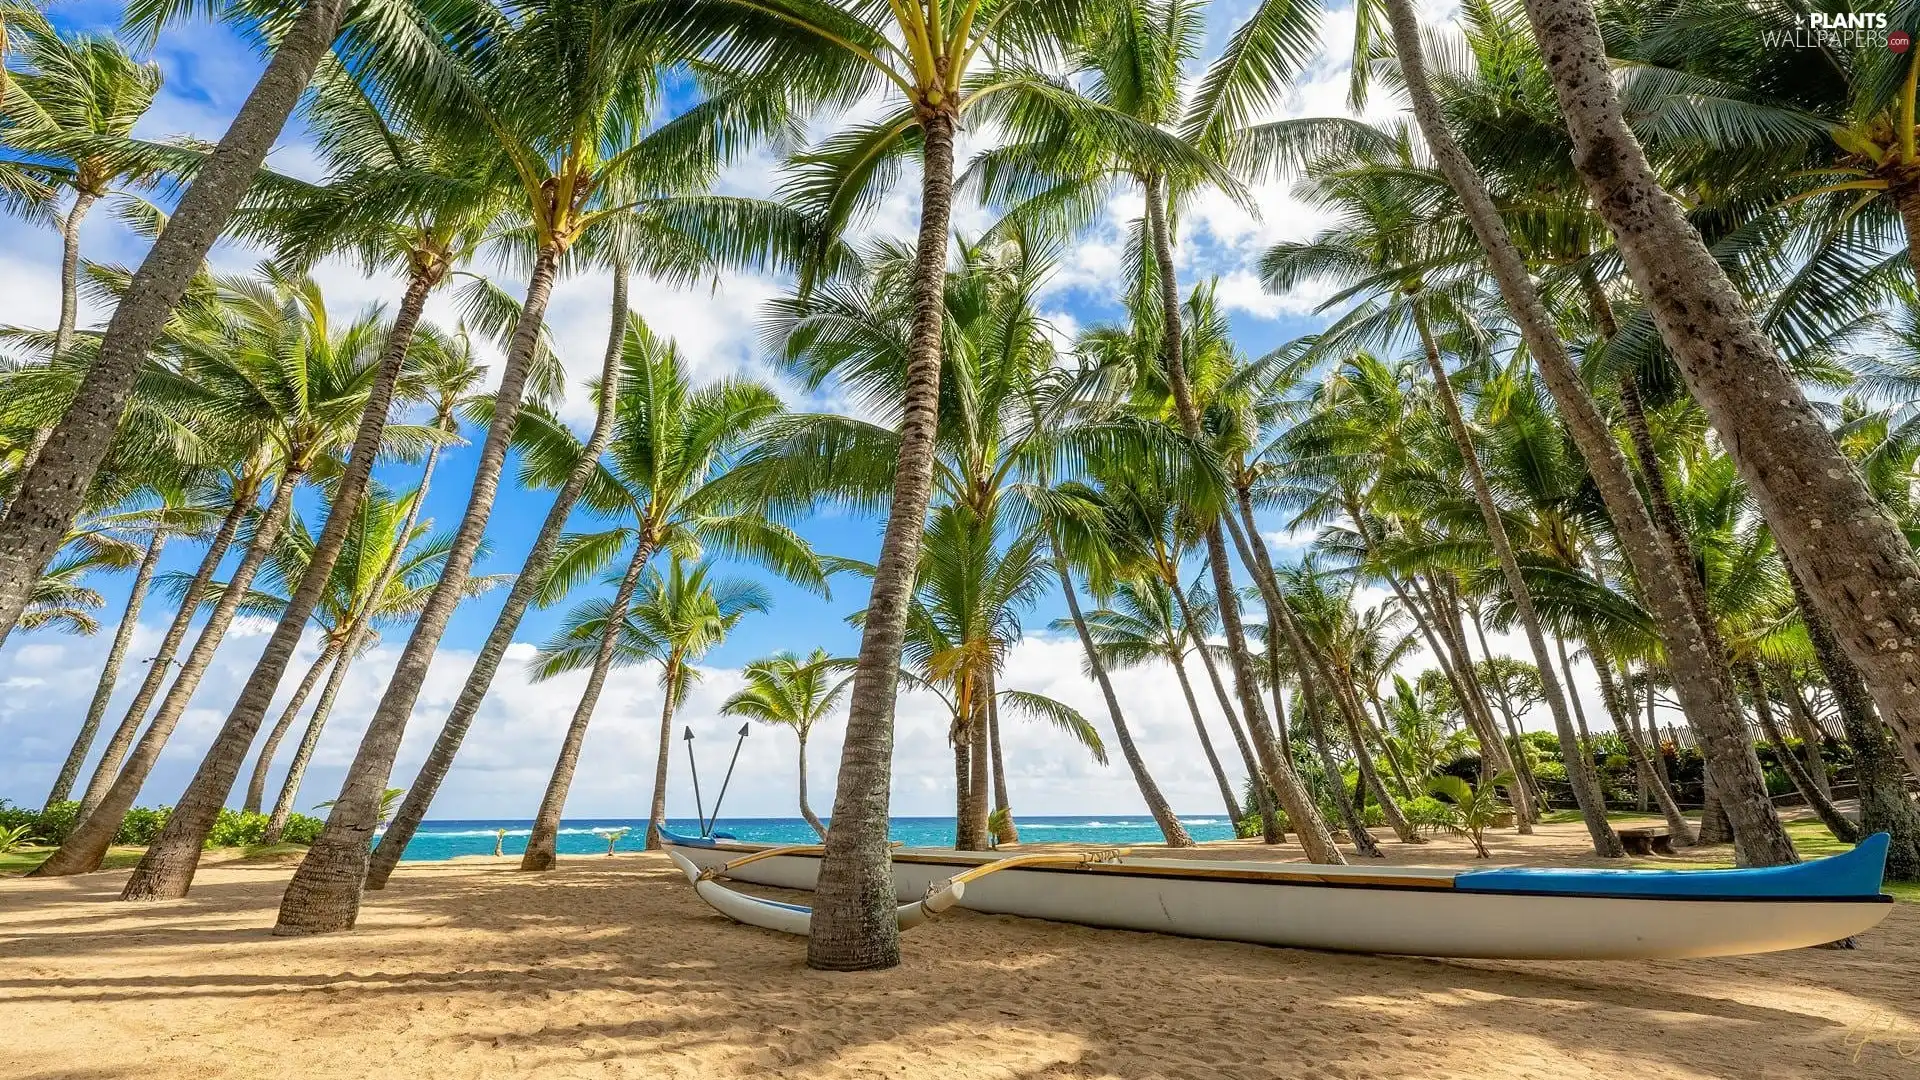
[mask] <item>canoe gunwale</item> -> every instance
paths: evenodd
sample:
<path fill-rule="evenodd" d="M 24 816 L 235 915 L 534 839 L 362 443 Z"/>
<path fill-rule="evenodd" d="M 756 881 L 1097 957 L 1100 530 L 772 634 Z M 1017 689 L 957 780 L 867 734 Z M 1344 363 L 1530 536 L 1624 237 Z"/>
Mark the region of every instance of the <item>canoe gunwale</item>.
<path fill-rule="evenodd" d="M 1483 886 L 1459 879 L 1472 876 L 1473 870 L 1455 871 L 1453 876 L 1379 875 L 1334 875 L 1294 869 L 1269 871 L 1214 867 L 1196 861 L 1194 866 L 1169 866 L 1161 859 L 1161 865 L 1144 866 L 1137 863 L 1099 863 L 1076 866 L 1026 866 L 1011 868 L 1006 872 L 1027 874 L 1116 875 L 1129 878 L 1189 881 L 1210 881 L 1228 884 L 1407 892 L 1437 892 L 1484 896 L 1549 897 L 1676 902 L 1750 903 L 1780 904 L 1893 903 L 1895 898 L 1882 892 L 1853 895 L 1776 895 L 1741 893 L 1651 893 L 1598 889 L 1574 892 Z M 969 869 L 1006 857 L 987 854 L 894 851 L 891 857 L 895 862 Z M 704 840 L 698 843 L 677 845 L 702 849 L 750 853 L 773 846 L 740 841 Z M 818 860 L 819 853 L 794 853 L 783 857 Z"/>

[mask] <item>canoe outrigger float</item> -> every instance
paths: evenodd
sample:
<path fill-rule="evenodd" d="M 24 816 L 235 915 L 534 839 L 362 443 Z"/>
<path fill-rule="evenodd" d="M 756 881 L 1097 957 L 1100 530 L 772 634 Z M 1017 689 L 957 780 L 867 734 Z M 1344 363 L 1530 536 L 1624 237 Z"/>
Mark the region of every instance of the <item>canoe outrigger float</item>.
<path fill-rule="evenodd" d="M 1498 959 L 1636 959 L 1723 956 L 1779 951 L 1839 941 L 1870 929 L 1887 916 L 1893 898 L 1879 893 L 1889 838 L 1875 833 L 1847 853 L 1792 866 L 1735 870 L 1477 869 L 1348 866 L 1131 858 L 1125 848 L 1004 855 L 896 847 L 891 856 L 902 930 L 956 905 L 984 913 L 1014 915 L 1092 926 L 1284 946 L 1356 952 Z M 708 903 L 737 922 L 806 935 L 810 909 L 740 893 L 721 884 L 720 879 L 812 892 L 820 862 L 820 845 L 779 846 L 663 833 L 669 854 Z"/>

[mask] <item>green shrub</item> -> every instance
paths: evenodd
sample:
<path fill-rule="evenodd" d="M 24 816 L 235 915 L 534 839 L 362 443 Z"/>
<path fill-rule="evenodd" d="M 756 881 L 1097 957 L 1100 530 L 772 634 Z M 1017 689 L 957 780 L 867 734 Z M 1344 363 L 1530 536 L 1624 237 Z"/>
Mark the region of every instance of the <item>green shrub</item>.
<path fill-rule="evenodd" d="M 1431 795 L 1422 795 L 1401 802 L 1401 808 L 1411 824 L 1418 828 L 1430 829 L 1442 827 L 1453 819 L 1452 810 L 1440 800 Z"/>
<path fill-rule="evenodd" d="M 113 842 L 123 845 L 145 846 L 154 842 L 170 816 L 171 808 L 162 806 L 157 808 L 135 807 L 128 811 Z"/>
<path fill-rule="evenodd" d="M 281 842 L 308 846 L 312 845 L 317 839 L 325 824 L 324 819 L 305 815 L 296 812 L 291 815 L 281 837 Z M 1255 816 L 1255 835 L 1258 835 L 1258 820 Z"/>
<path fill-rule="evenodd" d="M 4 799 L 0 799 L 0 829 L 15 829 L 23 827 L 38 829 L 39 812 L 27 807 L 15 805 Z"/>
<path fill-rule="evenodd" d="M 50 846 L 64 843 L 76 824 L 79 806 L 77 801 L 69 800 L 56 803 L 34 816 L 34 833 Z"/>
<path fill-rule="evenodd" d="M 251 813 L 222 808 L 216 821 L 208 835 L 206 847 L 239 847 L 263 843 L 269 816 L 257 812 Z"/>

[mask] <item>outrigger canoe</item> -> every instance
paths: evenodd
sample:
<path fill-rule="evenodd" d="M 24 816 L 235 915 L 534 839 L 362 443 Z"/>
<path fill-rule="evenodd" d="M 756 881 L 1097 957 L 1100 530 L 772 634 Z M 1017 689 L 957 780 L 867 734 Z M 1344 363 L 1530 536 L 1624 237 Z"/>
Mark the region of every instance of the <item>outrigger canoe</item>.
<path fill-rule="evenodd" d="M 1755 954 L 1832 943 L 1866 931 L 1888 916 L 1893 898 L 1879 893 L 1889 838 L 1875 833 L 1847 853 L 1792 866 L 1734 870 L 1480 869 L 1345 866 L 1132 858 L 1121 849 L 1012 855 L 904 847 L 892 851 L 892 871 L 904 929 L 950 906 L 1099 927 L 1335 951 L 1493 959 L 1653 959 Z M 799 934 L 807 933 L 809 909 L 742 893 L 719 883 L 721 879 L 812 892 L 820 863 L 819 846 L 781 846 L 662 833 L 671 856 L 710 905 L 736 921 Z"/>

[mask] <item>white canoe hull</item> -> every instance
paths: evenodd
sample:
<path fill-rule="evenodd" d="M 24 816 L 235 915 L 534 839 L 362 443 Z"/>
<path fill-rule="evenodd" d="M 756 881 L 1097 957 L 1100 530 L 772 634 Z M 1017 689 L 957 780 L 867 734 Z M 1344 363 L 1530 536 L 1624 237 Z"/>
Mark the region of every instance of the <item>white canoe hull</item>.
<path fill-rule="evenodd" d="M 1012 868 L 969 882 L 959 905 L 983 913 L 1024 916 L 1098 927 L 1337 951 L 1473 958 L 1536 959 L 1685 958 L 1763 953 L 1829 943 L 1866 931 L 1884 919 L 1892 907 L 1885 898 L 1848 900 L 1641 898 L 1456 892 L 1447 886 L 1454 872 L 1416 868 L 1278 867 L 1271 864 L 1129 859 L 1119 866 Z M 902 903 L 926 897 L 929 887 L 986 860 L 919 848 L 895 852 L 892 867 L 896 892 Z M 757 861 L 728 874 L 732 880 L 812 892 L 820 861 L 815 855 L 783 855 Z M 704 869 L 764 846 L 722 843 L 715 846 L 673 848 Z"/>

